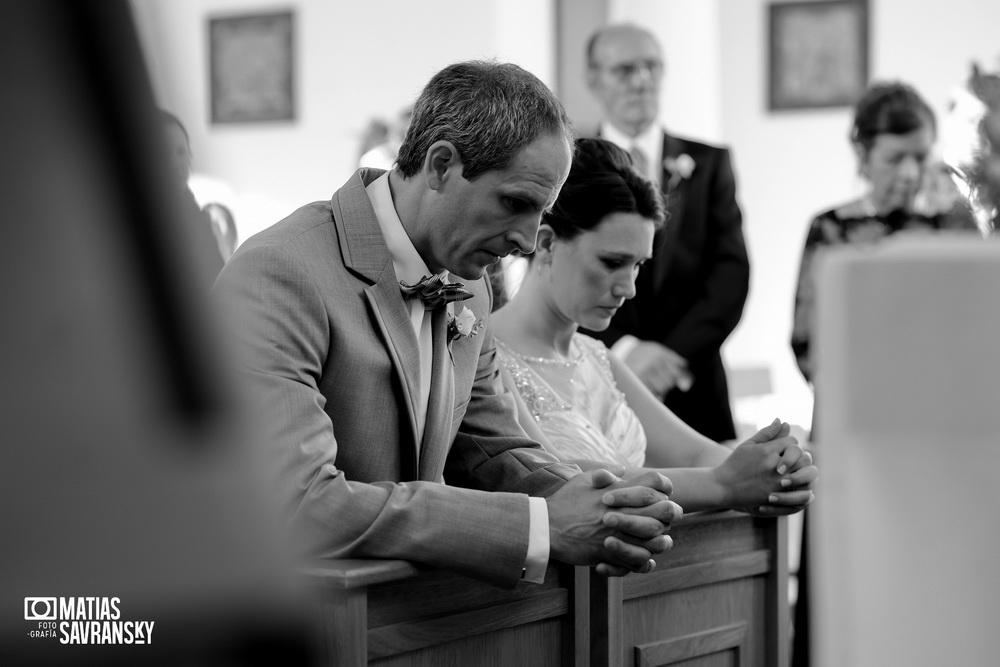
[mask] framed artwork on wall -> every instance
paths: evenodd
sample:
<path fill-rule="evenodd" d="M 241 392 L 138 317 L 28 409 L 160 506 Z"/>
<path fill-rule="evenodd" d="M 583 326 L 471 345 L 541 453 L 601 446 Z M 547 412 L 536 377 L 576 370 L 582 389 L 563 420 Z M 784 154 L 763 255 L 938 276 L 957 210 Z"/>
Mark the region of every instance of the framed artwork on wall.
<path fill-rule="evenodd" d="M 775 3 L 769 4 L 769 110 L 819 108 L 851 105 L 860 97 L 868 82 L 868 13 L 866 0 L 819 0 Z"/>
<path fill-rule="evenodd" d="M 209 18 L 209 32 L 211 123 L 239 123 L 295 120 L 294 49 L 293 14 L 289 11 L 273 13 Z"/>

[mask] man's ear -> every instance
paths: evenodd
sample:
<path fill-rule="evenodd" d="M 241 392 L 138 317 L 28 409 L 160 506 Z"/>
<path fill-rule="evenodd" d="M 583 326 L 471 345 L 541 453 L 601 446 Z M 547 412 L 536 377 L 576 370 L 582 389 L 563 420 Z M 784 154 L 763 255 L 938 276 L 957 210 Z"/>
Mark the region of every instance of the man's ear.
<path fill-rule="evenodd" d="M 594 66 L 588 66 L 586 72 L 586 79 L 587 85 L 590 91 L 595 92 L 597 91 L 599 73 L 598 68 Z"/>
<path fill-rule="evenodd" d="M 548 223 L 543 223 L 539 225 L 536 241 L 534 254 L 539 261 L 545 262 L 550 261 L 557 237 L 552 227 Z"/>
<path fill-rule="evenodd" d="M 438 190 L 450 179 L 461 174 L 462 166 L 457 149 L 450 141 L 440 140 L 431 145 L 426 154 L 424 166 L 424 171 L 429 189 Z"/>

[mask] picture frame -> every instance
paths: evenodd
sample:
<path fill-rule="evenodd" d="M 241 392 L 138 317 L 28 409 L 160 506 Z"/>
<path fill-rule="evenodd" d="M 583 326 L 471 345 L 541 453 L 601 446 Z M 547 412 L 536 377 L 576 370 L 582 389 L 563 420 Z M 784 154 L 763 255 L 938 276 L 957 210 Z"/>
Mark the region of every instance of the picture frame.
<path fill-rule="evenodd" d="M 292 11 L 209 18 L 208 22 L 211 120 L 212 124 L 287 121 L 295 120 L 294 19 Z"/>
<path fill-rule="evenodd" d="M 860 97 L 868 83 L 869 64 L 868 33 L 868 9 L 866 0 L 818 0 L 773 3 L 769 5 L 769 110 L 824 108 L 852 105 Z"/>

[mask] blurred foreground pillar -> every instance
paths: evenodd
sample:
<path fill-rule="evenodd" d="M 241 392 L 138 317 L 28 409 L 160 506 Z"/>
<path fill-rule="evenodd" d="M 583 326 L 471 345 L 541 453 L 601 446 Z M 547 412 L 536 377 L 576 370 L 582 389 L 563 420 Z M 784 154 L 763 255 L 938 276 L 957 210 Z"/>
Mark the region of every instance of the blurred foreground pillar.
<path fill-rule="evenodd" d="M 253 434 L 207 303 L 207 288 L 187 221 L 169 185 L 167 152 L 126 0 L 11 0 L 0 3 L 0 79 L 5 83 L 0 104 L 0 390 L 0 544 L 0 665 L 195 665 L 304 664 L 309 641 L 296 614 L 297 600 L 276 535 L 255 457 Z"/>
<path fill-rule="evenodd" d="M 819 270 L 818 369 L 819 421 L 822 425 L 821 479 L 813 514 L 813 664 L 822 667 L 995 665 L 1000 651 L 1000 567 L 996 567 L 1000 544 L 1000 259 L 1000 243 L 936 236 L 901 238 L 873 252 L 846 251 L 829 257 Z"/>

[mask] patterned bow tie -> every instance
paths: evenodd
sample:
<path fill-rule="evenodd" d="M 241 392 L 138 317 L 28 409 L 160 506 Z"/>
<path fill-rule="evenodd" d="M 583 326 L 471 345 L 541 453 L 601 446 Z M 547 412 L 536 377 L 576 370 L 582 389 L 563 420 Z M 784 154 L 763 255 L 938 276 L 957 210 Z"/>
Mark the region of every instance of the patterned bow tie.
<path fill-rule="evenodd" d="M 421 298 L 427 308 L 432 309 L 449 302 L 460 301 L 470 298 L 474 295 L 464 288 L 464 284 L 460 282 L 446 283 L 445 279 L 448 273 L 444 272 L 431 276 L 425 276 L 419 281 L 413 285 L 406 285 L 403 281 L 399 282 L 404 299 L 415 298 Z"/>

